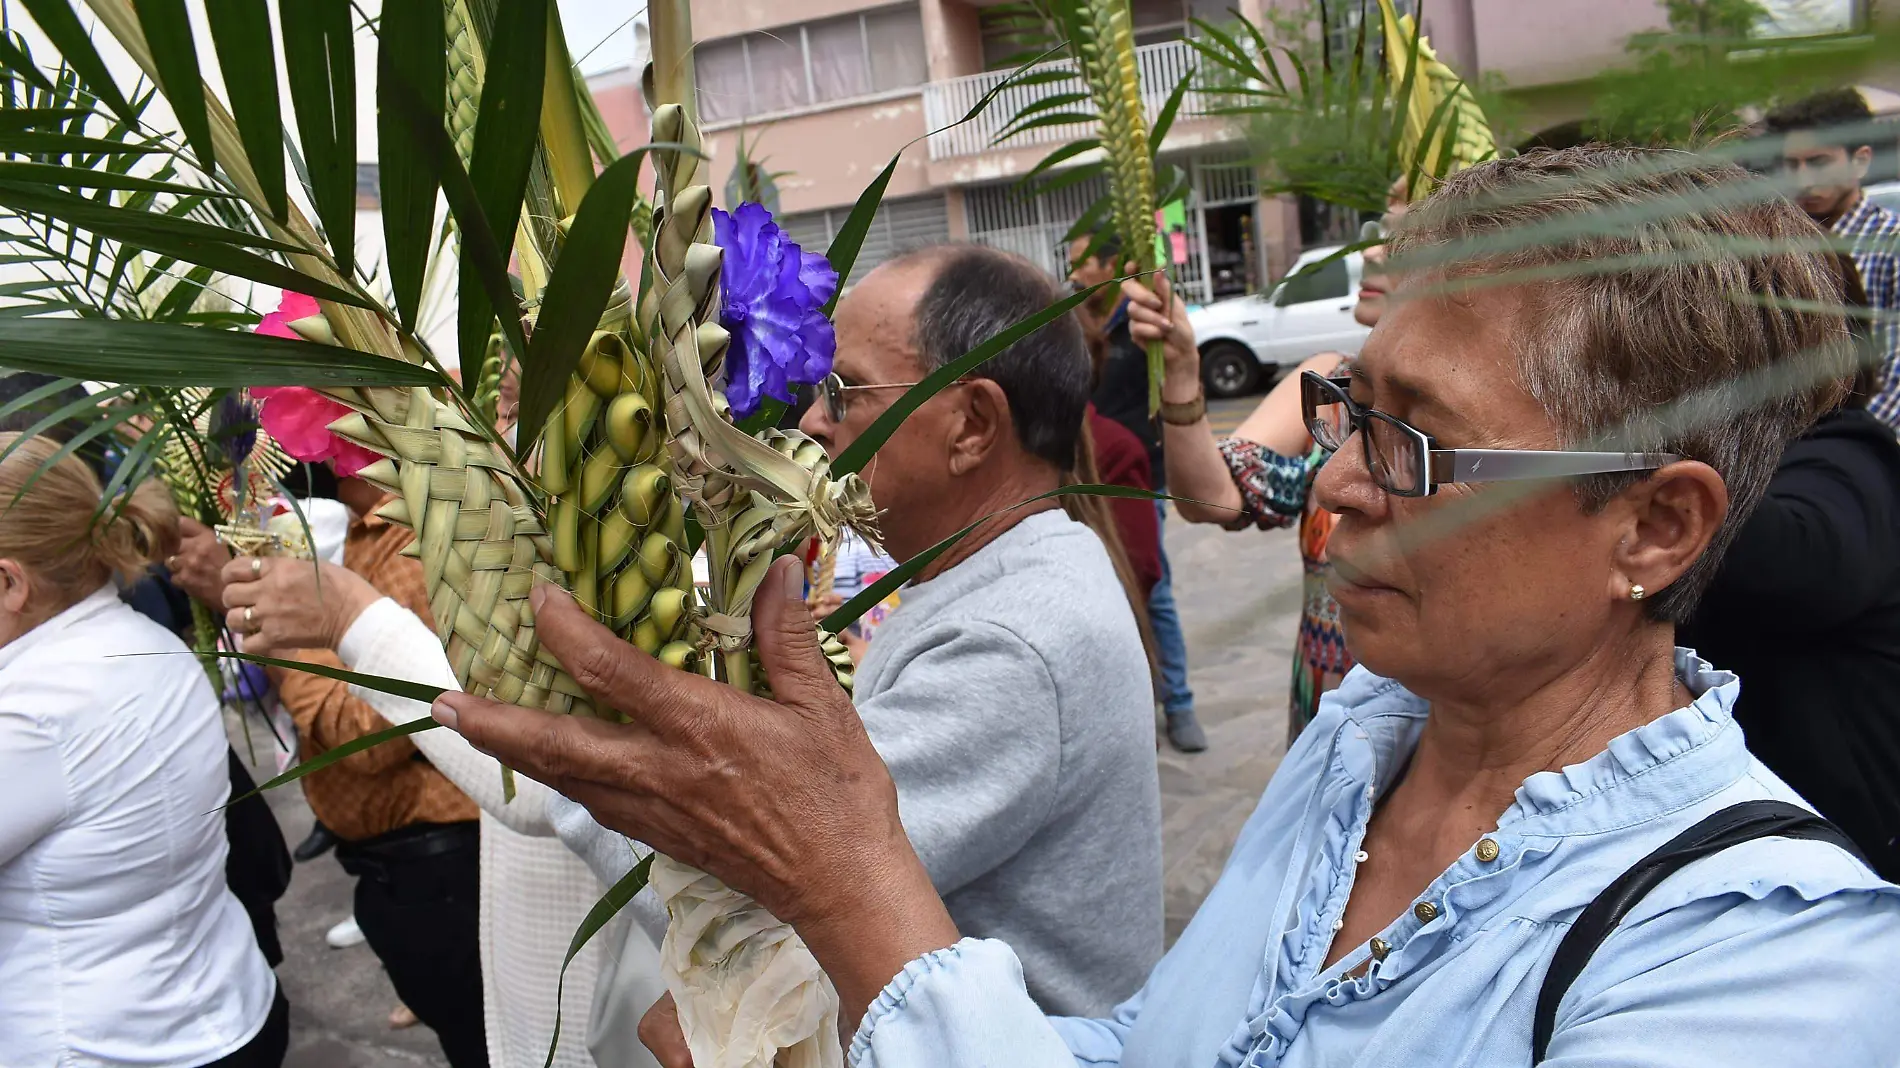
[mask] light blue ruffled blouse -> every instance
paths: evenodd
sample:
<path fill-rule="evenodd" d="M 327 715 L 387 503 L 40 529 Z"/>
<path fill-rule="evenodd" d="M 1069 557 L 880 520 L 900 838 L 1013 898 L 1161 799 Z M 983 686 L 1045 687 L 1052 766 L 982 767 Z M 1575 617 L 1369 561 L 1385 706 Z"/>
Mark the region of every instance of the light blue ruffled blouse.
<path fill-rule="evenodd" d="M 1321 965 L 1344 910 L 1372 805 L 1415 746 L 1428 706 L 1397 683 L 1355 668 L 1287 755 L 1238 839 L 1224 873 L 1178 942 L 1110 1019 L 1045 1018 L 1025 993 L 1019 963 L 1002 942 L 968 939 L 912 962 L 869 1008 L 848 1053 L 854 1068 L 1069 1068 L 1073 1065 L 1178 1068 L 1527 1066 L 1535 998 L 1551 957 L 1570 923 L 1599 891 L 1643 856 L 1714 811 L 1745 800 L 1800 798 L 1748 753 L 1731 711 L 1741 684 L 1682 649 L 1676 667 L 1694 702 L 1622 736 L 1585 763 L 1527 778 L 1492 833 L 1425 888 L 1413 907 L 1377 936 L 1388 952 L 1356 980 L 1339 973 L 1368 958 L 1370 941 L 1324 972 Z M 1742 1065 L 1900 1065 L 1900 888 L 1881 881 L 1842 848 L 1811 840 L 1763 839 L 1693 862 L 1651 891 L 1603 944 L 1560 1003 L 1546 1066 L 1728 1067 Z"/>

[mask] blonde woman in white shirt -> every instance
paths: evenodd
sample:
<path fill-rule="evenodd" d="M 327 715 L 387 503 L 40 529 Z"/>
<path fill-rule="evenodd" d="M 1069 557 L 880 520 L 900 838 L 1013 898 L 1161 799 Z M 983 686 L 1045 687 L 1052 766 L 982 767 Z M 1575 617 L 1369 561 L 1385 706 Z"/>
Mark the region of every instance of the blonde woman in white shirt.
<path fill-rule="evenodd" d="M 65 457 L 28 486 L 28 480 L 60 447 L 52 441 L 0 436 L 0 612 L 0 973 L 0 1065 L 172 1068 L 276 1068 L 286 1050 L 288 1009 L 242 907 L 225 884 L 227 845 L 221 807 L 228 800 L 227 747 L 219 704 L 200 666 L 177 638 L 119 601 L 113 577 L 133 577 L 168 552 L 177 521 L 162 490 L 149 484 L 99 517 L 102 487 L 79 459 Z"/>

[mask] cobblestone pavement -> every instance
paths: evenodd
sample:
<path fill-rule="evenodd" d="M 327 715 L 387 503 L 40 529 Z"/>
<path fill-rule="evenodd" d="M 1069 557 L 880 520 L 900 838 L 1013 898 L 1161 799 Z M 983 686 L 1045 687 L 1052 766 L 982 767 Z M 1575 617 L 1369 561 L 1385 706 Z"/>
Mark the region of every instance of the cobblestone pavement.
<path fill-rule="evenodd" d="M 1292 532 L 1229 532 L 1170 519 L 1165 530 L 1189 651 L 1191 681 L 1210 744 L 1208 752 L 1184 756 L 1162 745 L 1159 762 L 1163 796 L 1167 923 L 1170 940 L 1177 935 L 1217 877 L 1229 848 L 1283 754 L 1291 645 L 1299 603 L 1300 564 Z M 326 929 L 349 914 L 351 882 L 330 855 L 298 866 L 291 888 L 276 908 L 287 959 L 277 970 L 291 1004 L 292 1040 L 285 1068 L 410 1068 L 447 1064 L 427 1028 L 392 1031 L 386 1023 L 397 997 L 367 946 L 331 950 L 323 940 Z M 312 818 L 299 790 L 274 791 L 270 802 L 293 847 L 308 832 Z M 1229 430 L 1256 399 L 1210 404 L 1217 432 Z M 269 739 L 255 731 L 261 753 Z"/>

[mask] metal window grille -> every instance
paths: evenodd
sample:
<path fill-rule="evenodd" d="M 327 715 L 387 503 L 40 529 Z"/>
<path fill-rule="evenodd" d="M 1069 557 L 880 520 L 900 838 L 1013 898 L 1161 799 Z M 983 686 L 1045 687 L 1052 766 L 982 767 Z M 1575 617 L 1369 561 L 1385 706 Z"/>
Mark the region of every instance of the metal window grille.
<path fill-rule="evenodd" d="M 1057 278 L 1065 277 L 1069 268 L 1063 236 L 1095 200 L 1107 192 L 1106 179 L 1098 178 L 1044 194 L 1030 197 L 1014 182 L 967 188 L 964 199 L 969 239 L 1021 255 Z"/>
<path fill-rule="evenodd" d="M 1258 198 L 1256 172 L 1254 165 L 1244 160 L 1197 160 L 1197 186 L 1202 206 L 1208 208 L 1252 202 Z"/>
<path fill-rule="evenodd" d="M 1106 193 L 1106 180 L 1097 179 L 1031 198 L 1014 182 L 966 188 L 964 199 L 969 239 L 1020 254 L 1057 278 L 1066 277 L 1069 267 L 1063 236 L 1096 198 Z M 1254 202 L 1258 197 L 1254 167 L 1244 159 L 1221 153 L 1207 158 L 1178 161 L 1191 172 L 1184 231 L 1187 255 L 1184 262 L 1171 266 L 1172 283 L 1191 301 L 1207 301 L 1212 293 L 1205 236 L 1205 209 Z"/>

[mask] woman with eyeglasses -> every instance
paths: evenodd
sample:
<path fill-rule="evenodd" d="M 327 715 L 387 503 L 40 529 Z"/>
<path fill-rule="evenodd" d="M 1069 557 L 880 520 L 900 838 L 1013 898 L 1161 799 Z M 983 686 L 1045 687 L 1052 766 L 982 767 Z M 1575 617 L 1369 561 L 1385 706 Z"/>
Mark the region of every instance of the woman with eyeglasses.
<path fill-rule="evenodd" d="M 1397 295 L 1345 380 L 1301 379 L 1303 415 L 1318 445 L 1334 450 L 1312 490 L 1336 521 L 1330 583 L 1357 666 L 1284 757 L 1201 909 L 1136 994 L 1102 1019 L 1050 1018 L 1031 1000 L 1009 945 L 960 936 L 901 829 L 894 789 L 848 700 L 827 679 L 791 562 L 782 560 L 753 607 L 760 653 L 776 702 L 664 669 L 551 595 L 538 601 L 537 632 L 555 657 L 593 665 L 595 697 L 633 721 L 622 728 L 446 694 L 434 714 L 528 775 L 552 773 L 602 821 L 718 877 L 793 925 L 835 986 L 854 1068 L 1075 1068 L 1217 1068 L 1834 1065 L 1899 1064 L 1900 887 L 1880 881 L 1842 835 L 1748 753 L 1733 714 L 1739 682 L 1674 639 L 1772 475 L 1781 448 L 1842 393 L 1851 358 L 1835 275 L 1817 229 L 1785 200 L 1748 201 L 1745 172 L 1689 154 L 1589 146 L 1489 161 L 1453 176 L 1408 214 L 1391 247 L 1405 266 Z M 691 1062 L 678 1029 L 657 1007 L 642 1032 L 668 1068 Z"/>
<path fill-rule="evenodd" d="M 1338 606 L 1327 587 L 1331 566 L 1326 549 L 1336 518 L 1318 505 L 1311 486 L 1330 452 L 1316 445 L 1300 414 L 1300 382 L 1306 372 L 1335 377 L 1349 367 L 1349 357 L 1333 351 L 1315 355 L 1293 368 L 1229 437 L 1216 441 L 1207 422 L 1198 348 L 1184 304 L 1174 299 L 1165 277 L 1158 277 L 1153 288 L 1131 279 L 1121 287 L 1128 302 L 1131 335 L 1140 342 L 1163 341 L 1166 360 L 1161 417 L 1167 483 L 1176 497 L 1175 510 L 1189 522 L 1219 524 L 1232 531 L 1277 529 L 1297 524 L 1304 573 L 1302 603 L 1289 686 L 1288 745 L 1316 715 L 1321 696 L 1337 687 L 1354 664 L 1340 626 Z M 1386 306 L 1390 284 L 1381 242 L 1364 247 L 1361 286 L 1352 315 L 1361 326 L 1376 327 Z M 1361 242 L 1380 242 L 1407 210 L 1407 187 L 1404 178 L 1390 186 L 1385 216 L 1362 227 Z"/>

